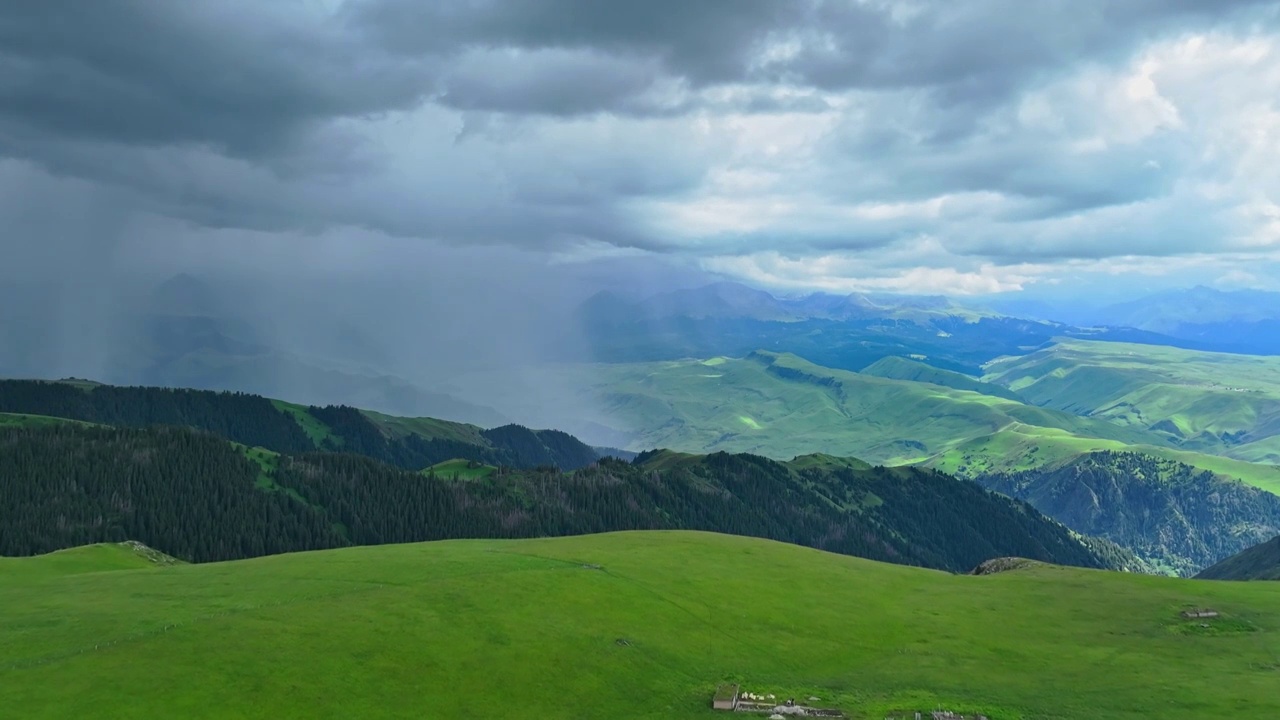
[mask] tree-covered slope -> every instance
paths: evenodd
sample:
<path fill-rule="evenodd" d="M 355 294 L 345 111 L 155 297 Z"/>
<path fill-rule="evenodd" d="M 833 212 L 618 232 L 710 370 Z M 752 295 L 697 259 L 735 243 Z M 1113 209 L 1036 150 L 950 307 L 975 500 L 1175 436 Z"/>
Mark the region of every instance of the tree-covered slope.
<path fill-rule="evenodd" d="M 1021 499 L 1082 534 L 1106 538 L 1169 571 L 1188 576 L 1220 559 L 1280 533 L 1280 497 L 1191 466 L 1136 453 L 1099 452 L 1027 471 L 978 476 L 977 482 L 993 490 Z"/>
<path fill-rule="evenodd" d="M 632 463 L 609 459 L 567 474 L 549 468 L 524 471 L 504 468 L 470 479 L 404 471 L 358 455 L 327 453 L 277 455 L 183 428 L 125 429 L 68 425 L 0 430 L 0 555 L 35 554 L 77 545 L 133 539 L 186 561 L 222 560 L 306 549 L 452 538 L 563 535 L 627 529 L 699 529 L 765 537 L 883 560 L 963 571 L 992 556 L 1015 555 L 1088 567 L 1113 567 L 1125 561 L 1084 547 L 1071 533 L 1026 505 L 987 492 L 977 485 L 927 470 L 870 468 L 856 464 L 800 462 L 794 466 L 748 455 L 681 456 L 675 463 L 664 454 L 645 454 Z"/>
<path fill-rule="evenodd" d="M 1224 580 L 1280 580 L 1280 536 L 1244 550 L 1213 565 L 1196 575 L 1197 579 Z"/>
<path fill-rule="evenodd" d="M 0 380 L 0 413 L 52 416 L 120 427 L 183 426 L 204 430 L 239 443 L 285 453 L 298 453 L 316 450 L 358 453 L 413 471 L 456 458 L 520 467 L 545 465 L 572 470 L 590 464 L 600 455 L 593 448 L 564 433 L 509 425 L 487 430 L 475 426 L 428 418 L 400 418 L 344 406 L 306 407 L 249 394 L 182 389 L 108 386 L 94 383 Z"/>
<path fill-rule="evenodd" d="M 5 715 L 35 720 L 83 717 L 208 718 L 491 718 L 712 720 L 711 697 L 720 682 L 840 709 L 856 720 L 949 709 L 1007 720 L 1020 718 L 1205 720 L 1209 718 L 1270 718 L 1280 713 L 1276 676 L 1280 669 L 1280 584 L 1200 582 L 1038 565 L 982 577 L 883 564 L 755 539 L 687 532 L 629 532 L 556 539 L 462 541 L 356 548 L 239 561 L 57 576 L 39 570 L 47 558 L 22 558 L 6 565 L 0 588 L 0 703 Z M 1218 620 L 1184 621 L 1179 610 L 1209 606 L 1224 614 Z"/>

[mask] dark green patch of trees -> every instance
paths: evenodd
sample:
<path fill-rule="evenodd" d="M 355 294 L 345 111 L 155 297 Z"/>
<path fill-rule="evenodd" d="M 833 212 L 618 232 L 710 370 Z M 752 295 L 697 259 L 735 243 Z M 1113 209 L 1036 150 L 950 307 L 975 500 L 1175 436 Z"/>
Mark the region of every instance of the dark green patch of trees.
<path fill-rule="evenodd" d="M 254 487 L 261 469 L 223 439 L 183 428 L 124 429 L 69 426 L 0 429 L 0 555 L 28 555 L 93 542 L 135 539 L 182 559 L 200 562 L 337 546 L 457 538 L 514 538 L 636 529 L 696 529 L 762 537 L 886 561 L 963 571 L 994 556 L 1016 555 L 1057 563 L 1099 567 L 1107 563 L 1029 506 L 982 490 L 971 483 L 924 470 L 796 471 L 762 457 L 719 453 L 662 472 L 638 462 L 605 459 L 576 471 L 502 469 L 483 480 L 465 481 L 413 473 L 358 454 L 313 452 L 280 457 L 269 489 Z"/>
<path fill-rule="evenodd" d="M 254 489 L 259 468 L 225 439 L 181 428 L 101 428 L 67 425 L 0 430 L 0 555 L 28 555 L 97 542 L 136 540 L 185 560 L 214 561 L 334 546 L 344 543 L 324 514 L 284 495 Z"/>
<path fill-rule="evenodd" d="M 17 380 L 0 380 L 0 411 L 54 416 L 114 426 L 138 428 L 159 425 L 185 426 L 201 429 L 250 446 L 259 446 L 280 452 L 304 452 L 314 448 L 314 444 L 291 417 L 275 408 L 269 400 L 259 396 L 242 393 L 139 387 L 97 386 L 88 390 L 64 383 Z"/>
<path fill-rule="evenodd" d="M 268 399 L 252 394 L 196 390 L 135 387 L 99 386 L 87 389 L 64 383 L 0 379 L 0 412 L 46 415 L 121 427 L 182 426 L 203 430 L 248 445 L 294 455 L 318 449 L 290 414 L 280 411 Z M 535 431 L 514 424 L 481 432 L 488 445 L 412 435 L 391 438 L 356 408 L 344 406 L 308 407 L 307 412 L 332 430 L 321 450 L 360 454 L 407 470 L 418 470 L 455 458 L 520 468 L 551 466 L 565 470 L 579 469 L 597 460 L 597 451 L 570 435 L 554 430 Z"/>
<path fill-rule="evenodd" d="M 1062 466 L 979 477 L 978 482 L 992 490 L 1024 500 L 1080 533 L 1107 539 L 1145 559 L 1183 575 L 1194 574 L 1197 570 L 1280 533 L 1280 497 L 1233 480 L 1177 462 L 1129 452 L 1099 452 L 1082 456 Z"/>

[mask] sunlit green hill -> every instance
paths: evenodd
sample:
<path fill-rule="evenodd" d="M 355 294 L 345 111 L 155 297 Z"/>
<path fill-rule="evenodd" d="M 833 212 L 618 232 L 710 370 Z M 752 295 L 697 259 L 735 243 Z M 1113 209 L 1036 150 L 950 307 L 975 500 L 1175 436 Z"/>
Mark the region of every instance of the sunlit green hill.
<path fill-rule="evenodd" d="M 1032 403 L 1105 420 L 1121 426 L 1148 430 L 1188 450 L 1225 454 L 1247 460 L 1266 460 L 1276 458 L 1275 438 L 1280 435 L 1280 357 L 1200 352 L 1166 347 L 1100 342 L 1063 341 L 1037 353 L 990 363 L 985 380 L 1015 391 Z"/>
<path fill-rule="evenodd" d="M 689 532 L 636 532 L 545 540 L 447 542 L 345 549 L 222 563 L 123 570 L 107 559 L 99 572 L 49 570 L 78 553 L 91 563 L 99 548 L 0 562 L 0 704 L 6 717 L 240 718 L 715 718 L 709 707 L 714 686 L 724 680 L 783 697 L 816 698 L 857 718 L 883 718 L 888 710 L 949 708 L 987 713 L 992 718 L 1092 718 L 1096 720 L 1262 718 L 1280 713 L 1280 584 L 1192 581 L 1035 565 L 988 576 L 962 576 L 872 562 L 767 541 Z M 1180 610 L 1211 607 L 1223 616 L 1205 621 L 1184 620 Z"/>

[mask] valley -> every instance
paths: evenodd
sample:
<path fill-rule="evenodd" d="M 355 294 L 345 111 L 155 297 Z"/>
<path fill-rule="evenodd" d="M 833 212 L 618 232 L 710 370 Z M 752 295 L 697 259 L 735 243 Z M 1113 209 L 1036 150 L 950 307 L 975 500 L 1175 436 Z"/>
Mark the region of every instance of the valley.
<path fill-rule="evenodd" d="M 1215 353 L 1109 342 L 1062 340 L 1034 352 L 990 361 L 981 376 L 972 376 L 905 357 L 886 357 L 857 372 L 822 367 L 793 354 L 757 350 L 741 358 L 722 357 L 642 363 L 542 366 L 503 376 L 480 374 L 456 385 L 474 396 L 536 399 L 512 410 L 550 423 L 579 421 L 584 433 L 600 432 L 634 450 L 663 446 L 687 452 L 747 452 L 783 459 L 814 452 L 856 457 L 875 464 L 928 466 L 1021 497 L 1075 530 L 1115 541 L 1164 571 L 1187 575 L 1280 532 L 1273 506 L 1280 493 L 1280 470 L 1264 449 L 1280 441 L 1274 416 L 1280 408 L 1280 360 L 1269 357 Z M 1104 500 L 1078 471 L 1086 464 L 1101 468 L 1108 485 L 1129 500 Z M 563 388 L 571 377 L 580 381 L 578 394 L 557 400 L 528 389 L 542 384 Z M 1129 472 L 1126 458 L 1135 458 L 1153 469 L 1143 475 Z M 1161 517 L 1134 530 L 1126 517 Z"/>

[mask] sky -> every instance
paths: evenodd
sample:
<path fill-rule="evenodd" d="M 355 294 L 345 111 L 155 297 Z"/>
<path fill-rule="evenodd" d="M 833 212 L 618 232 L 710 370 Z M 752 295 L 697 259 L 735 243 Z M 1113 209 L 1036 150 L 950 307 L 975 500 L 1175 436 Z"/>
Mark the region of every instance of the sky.
<path fill-rule="evenodd" d="M 719 276 L 785 292 L 878 290 L 963 296 L 1186 285 L 1277 288 L 1280 270 L 1280 3 L 1243 0 L 1008 1 L 659 0 L 619 3 L 590 0 L 183 0 L 50 0 L 0 5 L 0 233 L 7 279 L 57 278 L 68 288 L 90 289 L 113 271 L 228 268 L 269 277 L 414 278 L 457 295 L 488 281 L 517 295 L 577 295 L 566 287 L 681 284 Z"/>

